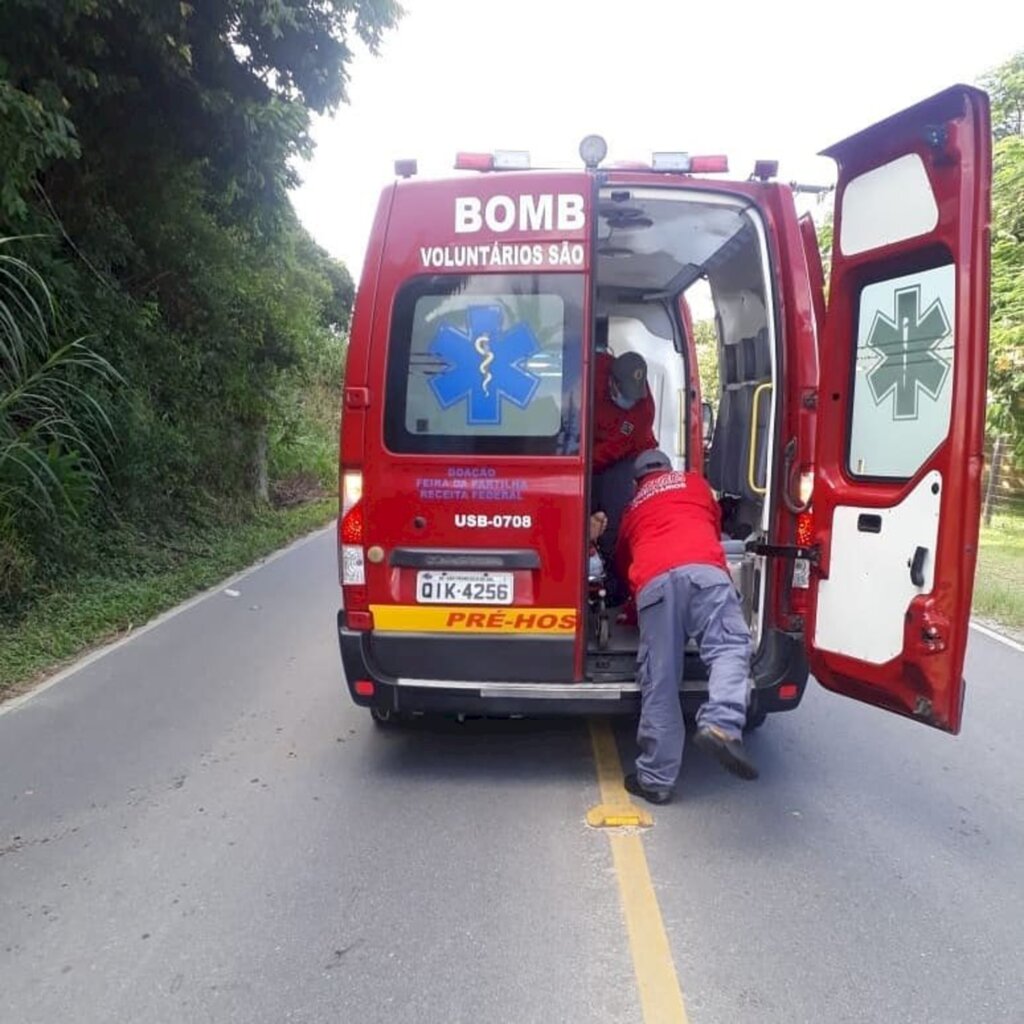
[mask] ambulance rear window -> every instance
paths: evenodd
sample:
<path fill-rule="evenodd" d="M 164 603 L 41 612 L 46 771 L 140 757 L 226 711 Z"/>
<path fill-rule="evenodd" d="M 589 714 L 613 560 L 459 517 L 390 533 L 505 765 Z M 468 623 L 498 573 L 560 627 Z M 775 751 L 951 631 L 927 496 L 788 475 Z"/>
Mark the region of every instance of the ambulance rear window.
<path fill-rule="evenodd" d="M 582 274 L 514 274 L 420 276 L 406 283 L 396 297 L 389 342 L 387 392 L 385 403 L 385 443 L 390 450 L 402 453 L 575 455 L 580 451 L 581 365 L 584 281 Z"/>

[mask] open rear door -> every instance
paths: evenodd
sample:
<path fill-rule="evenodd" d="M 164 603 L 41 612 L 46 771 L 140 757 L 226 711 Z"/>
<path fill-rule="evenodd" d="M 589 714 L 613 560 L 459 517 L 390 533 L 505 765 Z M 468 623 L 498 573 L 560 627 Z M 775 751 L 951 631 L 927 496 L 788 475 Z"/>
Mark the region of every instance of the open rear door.
<path fill-rule="evenodd" d="M 987 366 L 991 153 L 988 101 L 984 92 L 958 85 L 823 151 L 838 162 L 831 284 L 820 362 L 814 519 L 819 562 L 813 577 L 807 640 L 811 671 L 825 687 L 956 734 L 960 728 L 964 685 L 962 679 L 978 539 Z"/>

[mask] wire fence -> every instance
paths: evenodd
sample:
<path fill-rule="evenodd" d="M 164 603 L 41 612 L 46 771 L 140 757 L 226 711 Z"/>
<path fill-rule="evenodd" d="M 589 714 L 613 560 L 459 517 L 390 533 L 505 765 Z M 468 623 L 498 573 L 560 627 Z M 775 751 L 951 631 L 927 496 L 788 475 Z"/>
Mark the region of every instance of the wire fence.
<path fill-rule="evenodd" d="M 983 503 L 982 508 L 982 526 L 990 527 L 999 520 L 1006 519 L 1024 521 L 1024 466 L 1017 465 L 1013 457 L 1013 450 L 1005 437 L 987 438 L 985 450 L 985 466 L 982 484 Z"/>
<path fill-rule="evenodd" d="M 1024 639 L 1024 466 L 1021 459 L 1014 459 L 1013 448 L 1006 438 L 995 437 L 986 444 L 986 465 L 982 481 L 983 489 L 982 522 L 974 589 L 973 614 Z"/>

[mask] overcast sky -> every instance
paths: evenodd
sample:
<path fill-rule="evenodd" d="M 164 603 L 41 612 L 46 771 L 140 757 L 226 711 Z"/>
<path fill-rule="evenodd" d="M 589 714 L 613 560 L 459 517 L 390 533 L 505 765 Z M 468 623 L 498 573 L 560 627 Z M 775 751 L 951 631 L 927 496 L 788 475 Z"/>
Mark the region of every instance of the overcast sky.
<path fill-rule="evenodd" d="M 679 0 L 634 0 L 621 4 L 557 0 L 513 0 L 507 3 L 463 0 L 402 0 L 407 13 L 375 58 L 361 50 L 351 64 L 350 103 L 315 125 L 316 156 L 299 168 L 304 184 L 292 195 L 300 217 L 319 243 L 358 275 L 380 189 L 392 179 L 395 158 L 416 157 L 421 175 L 446 174 L 458 150 L 528 149 L 534 165 L 580 166 L 576 148 L 585 133 L 600 133 L 609 143 L 609 159 L 648 159 L 653 149 L 728 154 L 732 173 L 745 178 L 758 157 L 780 160 L 780 179 L 829 184 L 834 180 L 833 163 L 814 154 L 830 143 L 953 83 L 971 82 L 1024 46 L 1024 13 L 1017 2 L 974 0 L 968 4 L 867 0 L 843 4 L 827 0 L 756 3 L 716 0 L 698 6 Z"/>

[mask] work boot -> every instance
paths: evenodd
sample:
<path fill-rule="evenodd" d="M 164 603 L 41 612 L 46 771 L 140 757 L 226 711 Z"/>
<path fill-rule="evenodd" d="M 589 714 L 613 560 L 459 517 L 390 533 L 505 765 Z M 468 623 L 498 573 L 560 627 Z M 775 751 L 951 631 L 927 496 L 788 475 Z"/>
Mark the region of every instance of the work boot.
<path fill-rule="evenodd" d="M 715 725 L 704 725 L 699 728 L 693 741 L 703 750 L 713 756 L 729 772 L 745 780 L 753 780 L 759 777 L 758 770 L 748 757 L 741 739 L 733 737 Z"/>
<path fill-rule="evenodd" d="M 662 805 L 669 803 L 672 797 L 672 789 L 649 788 L 641 784 L 636 774 L 632 773 L 624 777 L 624 787 L 629 793 L 642 798 L 653 804 Z"/>

